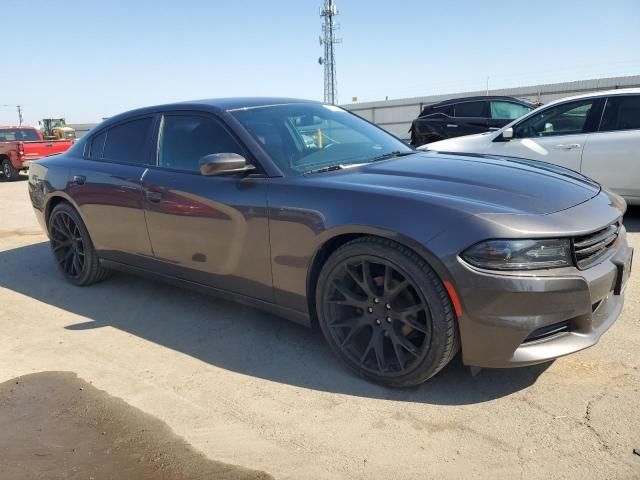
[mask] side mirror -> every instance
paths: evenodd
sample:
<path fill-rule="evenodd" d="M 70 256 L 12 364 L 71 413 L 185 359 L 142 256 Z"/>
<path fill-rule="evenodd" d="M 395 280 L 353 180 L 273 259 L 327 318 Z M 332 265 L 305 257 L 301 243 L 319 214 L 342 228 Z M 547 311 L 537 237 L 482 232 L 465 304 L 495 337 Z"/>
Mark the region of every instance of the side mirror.
<path fill-rule="evenodd" d="M 509 128 L 505 129 L 502 133 L 502 137 L 504 141 L 508 141 L 514 138 L 514 131 L 512 127 Z"/>
<path fill-rule="evenodd" d="M 251 171 L 255 169 L 253 165 L 248 164 L 246 160 L 243 156 L 233 153 L 220 153 L 218 154 L 211 154 L 201 157 L 200 162 L 200 171 L 203 176 L 213 176 L 237 174 Z"/>

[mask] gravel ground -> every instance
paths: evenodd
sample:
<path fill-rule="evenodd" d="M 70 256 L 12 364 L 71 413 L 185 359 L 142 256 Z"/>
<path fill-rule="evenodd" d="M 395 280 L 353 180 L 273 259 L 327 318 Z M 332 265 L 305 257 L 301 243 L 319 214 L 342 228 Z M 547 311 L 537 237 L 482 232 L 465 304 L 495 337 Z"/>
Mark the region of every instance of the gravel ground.
<path fill-rule="evenodd" d="M 623 315 L 595 347 L 546 365 L 514 370 L 485 370 L 473 378 L 457 359 L 433 380 L 418 388 L 400 391 L 382 388 L 353 377 L 336 362 L 317 333 L 259 311 L 124 274 L 83 290 L 66 284 L 57 272 L 45 239 L 31 212 L 25 182 L 0 183 L 1 220 L 0 227 L 0 383 L 31 373 L 55 371 L 74 372 L 82 380 L 167 425 L 167 435 L 176 435 L 210 459 L 265 472 L 278 479 L 501 478 L 640 479 L 640 457 L 632 452 L 640 447 L 640 268 L 632 273 Z M 640 250 L 640 209 L 627 215 L 630 242 Z M 0 427 L 0 446 L 8 433 Z"/>

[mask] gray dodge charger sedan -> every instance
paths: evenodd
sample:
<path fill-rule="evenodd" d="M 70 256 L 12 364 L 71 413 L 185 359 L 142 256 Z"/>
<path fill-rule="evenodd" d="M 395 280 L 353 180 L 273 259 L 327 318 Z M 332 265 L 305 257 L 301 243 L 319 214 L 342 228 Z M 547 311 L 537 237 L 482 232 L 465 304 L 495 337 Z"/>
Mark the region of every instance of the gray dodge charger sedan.
<path fill-rule="evenodd" d="M 632 259 L 622 220 L 626 206 L 623 200 L 578 173 L 548 164 L 511 158 L 417 152 L 383 130 L 336 106 L 300 100 L 253 98 L 196 101 L 145 108 L 118 115 L 100 124 L 65 153 L 31 165 L 28 190 L 38 218 L 49 237 L 53 256 L 66 280 L 80 287 L 104 280 L 113 269 L 147 274 L 274 312 L 306 325 L 318 325 L 335 354 L 357 374 L 388 386 L 419 385 L 437 373 L 461 350 L 464 364 L 477 367 L 515 367 L 543 362 L 594 345 L 620 314 Z"/>

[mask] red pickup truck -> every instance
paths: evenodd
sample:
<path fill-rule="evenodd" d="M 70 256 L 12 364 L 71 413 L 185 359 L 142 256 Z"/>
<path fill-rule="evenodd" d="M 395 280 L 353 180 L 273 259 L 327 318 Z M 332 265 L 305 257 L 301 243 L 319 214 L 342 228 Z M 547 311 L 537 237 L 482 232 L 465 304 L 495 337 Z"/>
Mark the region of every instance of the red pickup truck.
<path fill-rule="evenodd" d="M 33 161 L 68 150 L 73 144 L 75 140 L 67 140 L 45 141 L 38 130 L 34 127 L 20 126 L 0 126 L 0 170 L 4 176 L 5 180 L 11 181 L 16 180 L 19 176 L 19 172 L 28 170 L 29 166 Z"/>

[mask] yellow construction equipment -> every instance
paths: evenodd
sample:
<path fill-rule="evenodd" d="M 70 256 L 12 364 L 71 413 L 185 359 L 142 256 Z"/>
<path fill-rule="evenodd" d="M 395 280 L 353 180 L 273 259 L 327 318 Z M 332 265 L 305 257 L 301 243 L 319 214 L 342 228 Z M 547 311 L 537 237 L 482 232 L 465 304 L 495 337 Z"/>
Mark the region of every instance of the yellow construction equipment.
<path fill-rule="evenodd" d="M 39 122 L 41 128 L 41 132 L 45 140 L 68 140 L 76 138 L 76 133 L 74 129 L 66 125 L 66 122 L 64 118 L 46 118 Z"/>

